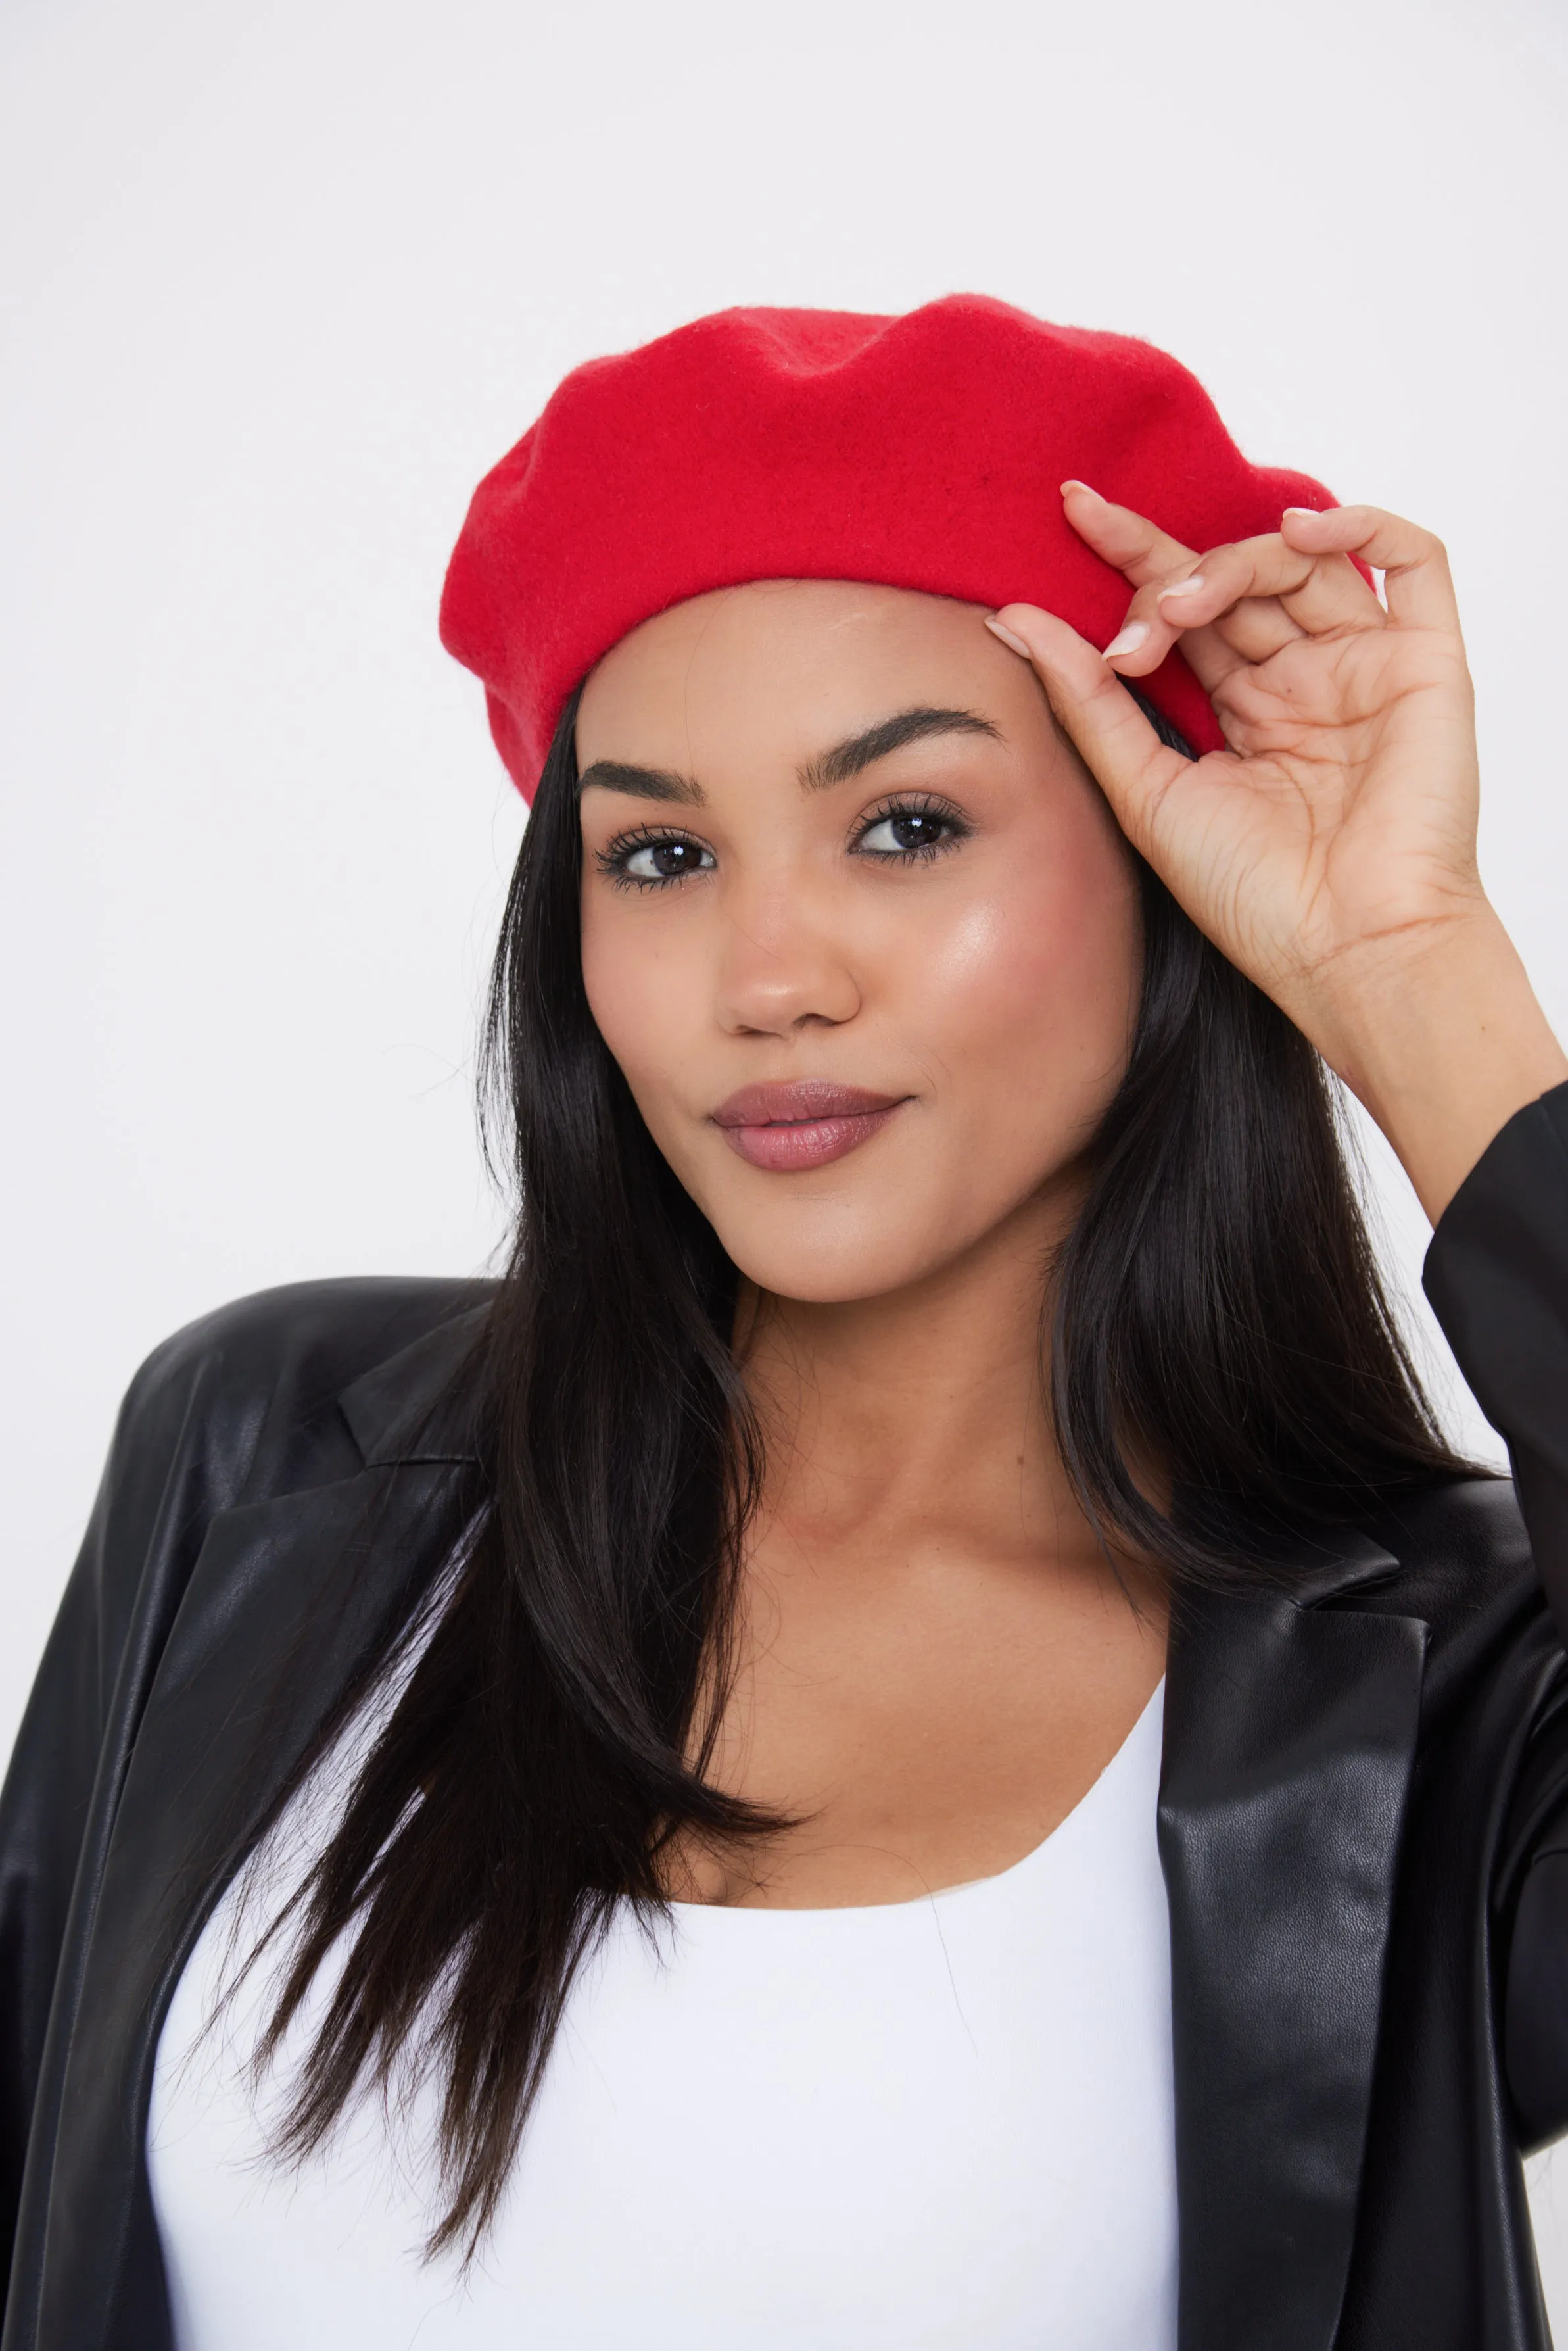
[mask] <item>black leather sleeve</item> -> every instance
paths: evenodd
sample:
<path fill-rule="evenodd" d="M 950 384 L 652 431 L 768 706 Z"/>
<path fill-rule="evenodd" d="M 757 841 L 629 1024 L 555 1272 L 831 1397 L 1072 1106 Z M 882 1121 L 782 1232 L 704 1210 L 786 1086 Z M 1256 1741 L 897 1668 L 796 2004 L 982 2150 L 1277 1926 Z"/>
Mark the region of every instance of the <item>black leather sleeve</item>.
<path fill-rule="evenodd" d="M 345 1385 L 473 1303 L 483 1292 L 474 1284 L 392 1278 L 301 1284 L 228 1305 L 165 1342 L 138 1374 L 122 1408 L 97 1503 L 31 1697 L 0 1798 L 0 2304 L 8 2274 L 26 2161 L 50 2162 L 44 2119 L 55 2110 L 79 1968 L 130 1758 L 171 1629 L 213 1520 L 244 1499 L 299 1490 L 356 1475 L 364 1463 L 336 1398 Z"/>
<path fill-rule="evenodd" d="M 1428 1256 L 1423 1284 L 1476 1399 L 1507 1445 L 1535 1562 L 1560 1634 L 1568 1641 L 1568 1087 L 1563 1085 L 1517 1113 L 1490 1144 L 1440 1219 Z M 1507 1962 L 1503 1991 L 1504 2061 L 1521 2141 L 1528 2148 L 1568 2131 L 1568 1706 L 1558 1704 L 1535 1726 L 1507 1835 Z"/>
<path fill-rule="evenodd" d="M 36 1677 L 0 1800 L 0 2245 L 7 2272 L 32 2116 L 45 2063 L 48 2024 L 78 1882 L 90 1886 L 94 1872 L 82 1866 L 93 1837 L 104 1834 L 139 1713 L 138 1686 L 144 1686 L 213 1506 L 208 1448 L 190 1440 L 201 1382 L 199 1353 L 175 1341 L 149 1359 L 126 1398 L 89 1527 Z"/>
<path fill-rule="evenodd" d="M 1520 2142 L 1528 2153 L 1568 2132 L 1568 1798 L 1563 1798 L 1534 1827 L 1511 1911 L 1503 2021 L 1505 2066 Z M 1551 1770 L 1559 1785 L 1568 1774 L 1568 1743 L 1560 1726 L 1552 1741 Z"/>

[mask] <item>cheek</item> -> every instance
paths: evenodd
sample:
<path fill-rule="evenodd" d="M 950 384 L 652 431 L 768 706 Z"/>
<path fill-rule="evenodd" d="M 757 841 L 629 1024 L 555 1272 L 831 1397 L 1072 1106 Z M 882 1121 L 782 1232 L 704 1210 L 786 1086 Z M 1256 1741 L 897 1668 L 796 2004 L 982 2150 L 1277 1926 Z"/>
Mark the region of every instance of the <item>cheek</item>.
<path fill-rule="evenodd" d="M 1127 858 L 1114 844 L 1089 840 L 1066 855 L 1057 843 L 1035 859 L 1020 859 L 992 888 L 974 896 L 927 945 L 912 986 L 911 1000 L 948 1084 L 962 1094 L 1002 1078 L 1027 1081 L 1021 1092 L 992 1096 L 996 1107 L 1011 1106 L 1022 1120 L 1091 1113 L 1107 1098 L 1125 1065 L 1141 973 L 1141 946 L 1136 883 Z"/>
<path fill-rule="evenodd" d="M 596 1025 L 656 1134 L 667 1123 L 660 1113 L 678 1099 L 680 1073 L 690 1065 L 692 1037 L 702 1027 L 709 997 L 705 963 L 697 940 L 677 925 L 618 920 L 622 908 L 584 904 L 581 955 L 585 990 Z"/>
<path fill-rule="evenodd" d="M 631 936 L 633 927 L 584 905 L 581 952 L 585 990 L 595 1022 L 616 1061 L 625 1069 L 640 1062 L 651 1048 L 661 1024 L 650 1019 L 651 1000 L 648 981 L 649 943 Z"/>

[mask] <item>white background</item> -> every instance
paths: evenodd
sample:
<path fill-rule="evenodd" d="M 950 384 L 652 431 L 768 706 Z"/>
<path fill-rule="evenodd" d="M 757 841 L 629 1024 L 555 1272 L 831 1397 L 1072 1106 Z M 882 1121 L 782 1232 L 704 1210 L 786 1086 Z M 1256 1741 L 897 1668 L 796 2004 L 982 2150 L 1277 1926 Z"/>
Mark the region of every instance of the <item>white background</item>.
<path fill-rule="evenodd" d="M 1051 318 L 1147 335 L 1198 370 L 1247 451 L 1417 517 L 1449 541 L 1479 682 L 1486 786 L 1484 871 L 1560 1027 L 1568 1022 L 1562 670 L 1568 20 L 1549 0 L 1159 0 L 639 5 L 532 0 L 0 0 L 0 727 L 5 782 L 0 918 L 5 1052 L 0 1749 L 8 1738 L 87 1509 L 118 1395 L 140 1356 L 166 1331 L 234 1293 L 318 1273 L 477 1269 L 501 1229 L 475 1152 L 470 1090 L 476 1001 L 522 815 L 488 745 L 477 687 L 440 653 L 433 622 L 442 566 L 473 482 L 521 432 L 567 366 L 737 300 L 899 309 L 956 287 L 992 291 Z M 1392 1259 L 1413 1293 L 1426 1230 L 1397 1170 L 1372 1154 Z M 1535 2189 L 1552 2299 L 1568 2316 L 1568 2172 Z M 1470 1443 L 1493 1447 L 1424 1323 L 1438 1384 Z"/>

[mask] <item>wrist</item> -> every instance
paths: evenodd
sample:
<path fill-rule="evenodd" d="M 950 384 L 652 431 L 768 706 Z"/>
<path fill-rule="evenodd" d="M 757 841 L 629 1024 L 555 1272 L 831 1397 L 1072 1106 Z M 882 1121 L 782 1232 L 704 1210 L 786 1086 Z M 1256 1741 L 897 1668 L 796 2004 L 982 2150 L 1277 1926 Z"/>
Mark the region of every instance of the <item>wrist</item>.
<path fill-rule="evenodd" d="M 1568 1060 L 1549 1026 L 1512 942 L 1489 902 L 1481 899 L 1448 920 L 1349 952 L 1314 983 L 1302 1027 L 1387 1136 L 1434 1223 L 1490 1142 L 1518 1109 L 1568 1078 Z"/>

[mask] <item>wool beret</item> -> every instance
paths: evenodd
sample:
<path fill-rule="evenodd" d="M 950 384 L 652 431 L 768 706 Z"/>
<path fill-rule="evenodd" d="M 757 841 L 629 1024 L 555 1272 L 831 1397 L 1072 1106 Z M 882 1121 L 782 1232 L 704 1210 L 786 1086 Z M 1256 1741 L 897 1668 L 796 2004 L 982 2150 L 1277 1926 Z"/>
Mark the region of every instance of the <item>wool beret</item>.
<path fill-rule="evenodd" d="M 1167 354 L 1137 339 L 1046 323 L 992 298 L 957 294 L 898 317 L 748 307 L 703 317 L 632 351 L 584 363 L 564 379 L 535 423 L 476 490 L 447 573 L 440 623 L 445 646 L 483 681 L 493 737 L 514 782 L 530 800 L 566 699 L 602 655 L 636 625 L 709 590 L 764 579 L 834 579 L 880 583 L 997 607 L 1017 600 L 1050 609 L 1098 645 L 1119 628 L 1130 590 L 1066 525 L 1059 485 L 1074 476 L 1147 515 L 1196 549 L 1277 528 L 1284 506 L 1329 507 L 1331 495 L 1308 476 L 1248 463 L 1195 377 Z M 1179 653 L 1139 684 L 1158 707 L 1200 750 L 1221 741 L 1210 703 Z"/>

